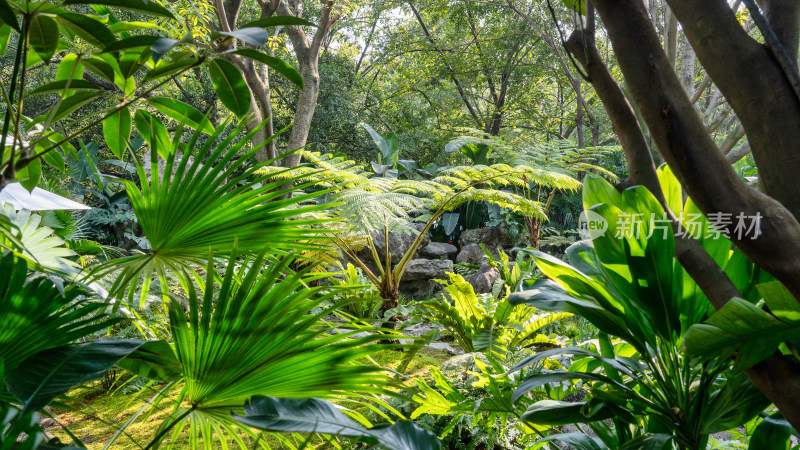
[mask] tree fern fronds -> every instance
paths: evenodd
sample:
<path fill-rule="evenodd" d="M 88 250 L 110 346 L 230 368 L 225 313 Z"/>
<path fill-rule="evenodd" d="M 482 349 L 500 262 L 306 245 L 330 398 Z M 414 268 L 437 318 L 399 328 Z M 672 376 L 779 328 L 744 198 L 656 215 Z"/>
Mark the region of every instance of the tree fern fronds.
<path fill-rule="evenodd" d="M 469 189 L 455 195 L 446 205 L 447 209 L 451 209 L 469 201 L 486 201 L 502 208 L 521 213 L 525 215 L 534 217 L 540 220 L 544 221 L 548 220 L 540 202 L 529 200 L 522 196 L 509 192 L 493 189 Z"/>

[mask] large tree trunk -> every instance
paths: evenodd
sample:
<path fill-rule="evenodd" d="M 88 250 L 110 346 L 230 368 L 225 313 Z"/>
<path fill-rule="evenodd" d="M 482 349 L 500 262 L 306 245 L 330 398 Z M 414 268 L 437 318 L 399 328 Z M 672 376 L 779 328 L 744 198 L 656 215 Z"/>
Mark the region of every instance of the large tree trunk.
<path fill-rule="evenodd" d="M 640 0 L 594 0 L 595 5 L 607 29 L 629 90 L 658 147 L 683 185 L 702 211 L 762 216 L 762 233 L 757 239 L 736 241 L 736 245 L 752 260 L 778 278 L 800 299 L 800 225 L 790 211 L 773 199 L 746 186 L 731 168 L 712 140 L 661 46 L 646 9 Z M 724 0 L 715 1 L 670 0 L 670 5 L 683 26 L 698 56 L 728 99 L 748 130 L 751 144 L 758 133 L 775 133 L 771 121 L 770 103 L 755 98 L 764 95 L 774 99 L 774 92 L 761 85 L 759 70 L 763 71 L 782 95 L 776 108 L 788 116 L 781 119 L 782 127 L 793 123 L 792 129 L 780 137 L 763 135 L 756 140 L 765 146 L 769 136 L 788 146 L 772 152 L 762 147 L 762 157 L 779 161 L 795 150 L 800 142 L 800 110 L 797 98 L 777 65 L 762 48 L 743 33 Z M 635 181 L 648 187 L 664 203 L 643 134 L 636 124 L 631 107 L 603 64 L 591 37 L 574 33 L 567 45 L 575 56 L 586 68 L 622 142 Z M 749 377 L 781 411 L 796 428 L 800 424 L 800 372 L 797 365 L 776 354 L 746 372 Z M 695 241 L 677 240 L 676 256 L 717 309 L 738 293 L 727 277 Z M 772 180 L 773 187 L 793 171 L 784 166 L 778 180 Z M 739 41 L 740 49 L 725 40 Z M 740 66 L 743 59 L 751 68 Z M 719 66 L 728 67 L 729 71 L 721 71 Z M 764 115 L 756 120 L 758 111 Z"/>
<path fill-rule="evenodd" d="M 320 80 L 318 66 L 319 56 L 322 44 L 335 20 L 331 18 L 334 3 L 330 0 L 326 0 L 323 5 L 323 9 L 314 34 L 310 41 L 300 26 L 288 26 L 287 31 L 297 57 L 300 73 L 303 80 L 303 88 L 299 94 L 287 150 L 293 151 L 306 145 L 319 93 Z M 277 6 L 277 14 L 302 17 L 303 9 L 301 0 L 280 0 Z M 298 154 L 294 153 L 282 158 L 283 167 L 296 167 L 299 163 L 301 158 Z M 293 6 L 294 12 L 288 7 Z"/>

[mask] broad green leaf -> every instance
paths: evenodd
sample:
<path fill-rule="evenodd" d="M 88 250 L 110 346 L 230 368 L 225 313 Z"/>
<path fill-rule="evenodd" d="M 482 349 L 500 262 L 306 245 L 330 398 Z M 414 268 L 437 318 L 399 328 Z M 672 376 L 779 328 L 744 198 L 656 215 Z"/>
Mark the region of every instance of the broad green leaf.
<path fill-rule="evenodd" d="M 541 425 L 560 426 L 578 423 L 584 423 L 592 421 L 604 420 L 615 417 L 615 413 L 611 408 L 606 408 L 599 410 L 604 413 L 589 417 L 585 416 L 582 411 L 587 402 L 568 402 L 552 400 L 541 400 L 528 407 L 525 413 L 521 416 L 521 420 L 530 423 Z"/>
<path fill-rule="evenodd" d="M 142 83 L 146 83 L 154 79 L 167 76 L 170 76 L 187 69 L 198 63 L 198 60 L 193 57 L 186 57 L 173 62 L 161 61 L 144 76 Z"/>
<path fill-rule="evenodd" d="M 64 173 L 66 169 L 64 158 L 61 154 L 57 149 L 54 149 L 43 153 L 42 158 L 46 164 L 47 164 L 60 172 Z M 42 148 L 37 146 L 37 153 L 42 153 Z"/>
<path fill-rule="evenodd" d="M 240 71 L 231 63 L 223 59 L 216 58 L 209 61 L 208 70 L 215 90 L 222 104 L 238 117 L 242 118 L 249 112 L 251 99 L 250 91 L 242 76 Z"/>
<path fill-rule="evenodd" d="M 114 83 L 119 73 L 119 68 L 116 62 L 111 63 L 106 59 L 101 56 L 107 56 L 109 55 L 93 55 L 87 58 L 81 60 L 82 65 L 84 66 L 93 73 L 97 75 L 101 78 L 109 82 Z"/>
<path fill-rule="evenodd" d="M 261 47 L 265 45 L 270 35 L 262 28 L 258 27 L 244 27 L 228 32 L 219 32 L 220 35 L 229 36 L 256 47 Z"/>
<path fill-rule="evenodd" d="M 537 441 L 537 444 L 542 444 L 550 441 L 557 440 L 576 450 L 605 450 L 606 448 L 598 438 L 594 438 L 582 432 L 574 432 L 570 433 L 558 433 L 543 438 Z"/>
<path fill-rule="evenodd" d="M 109 25 L 109 30 L 113 33 L 121 33 L 144 29 L 152 29 L 160 31 L 165 34 L 167 33 L 167 30 L 157 24 L 153 23 L 144 22 L 136 21 L 122 21 Z"/>
<path fill-rule="evenodd" d="M 168 10 L 154 1 L 150 0 L 64 0 L 63 5 L 74 5 L 85 4 L 110 6 L 158 16 L 174 19 L 173 14 Z"/>
<path fill-rule="evenodd" d="M 103 303 L 78 301 L 78 297 L 85 294 L 82 288 L 73 284 L 68 285 L 61 289 L 51 280 L 43 277 L 27 280 L 29 263 L 11 252 L 0 258 L 0 365 L 8 372 L 14 370 L 23 361 L 40 351 L 68 344 L 118 322 L 100 313 L 106 308 Z M 24 240 L 33 235 L 26 230 L 21 233 Z M 26 219 L 25 224 L 32 222 Z"/>
<path fill-rule="evenodd" d="M 620 450 L 661 450 L 668 448 L 667 443 L 674 438 L 672 435 L 664 433 L 646 433 L 646 434 L 639 436 L 624 443 L 620 448 Z"/>
<path fill-rule="evenodd" d="M 739 427 L 754 418 L 769 406 L 770 402 L 758 388 L 749 380 L 745 374 L 740 372 L 728 376 L 721 388 L 711 393 L 703 408 L 703 415 L 701 419 L 702 431 L 706 434 L 711 434 Z"/>
<path fill-rule="evenodd" d="M 20 26 L 15 13 L 6 0 L 0 0 L 0 21 L 16 31 L 20 32 Z"/>
<path fill-rule="evenodd" d="M 275 70 L 286 77 L 301 89 L 303 88 L 303 81 L 301 76 L 297 70 L 287 63 L 279 58 L 274 57 L 253 49 L 239 49 L 229 53 L 231 53 L 246 57 L 262 63 Z"/>
<path fill-rule="evenodd" d="M 256 396 L 245 407 L 245 416 L 234 416 L 236 420 L 249 426 L 264 430 L 272 431 L 318 433 L 360 438 L 379 444 L 391 450 L 428 450 L 440 448 L 440 443 L 433 433 L 422 429 L 407 421 L 400 421 L 387 427 L 376 427 L 368 429 L 343 414 L 331 403 L 316 398 L 304 399 L 285 399 L 272 397 Z"/>
<path fill-rule="evenodd" d="M 772 450 L 789 450 L 792 445 L 791 437 L 793 428 L 790 423 L 781 416 L 780 413 L 775 413 L 770 416 L 763 419 L 758 425 L 750 438 L 748 449 L 753 450 L 769 449 Z"/>
<path fill-rule="evenodd" d="M 624 390 L 628 389 L 626 386 L 609 378 L 602 375 L 578 372 L 554 372 L 528 376 L 516 389 L 512 397 L 512 401 L 516 402 L 521 397 L 536 388 L 551 383 L 558 383 L 573 380 L 583 380 L 594 381 L 605 384 L 611 385 Z"/>
<path fill-rule="evenodd" d="M 213 134 L 214 128 L 203 113 L 187 103 L 174 99 L 165 97 L 154 97 L 147 99 L 147 102 L 157 110 L 176 121 L 180 124 L 184 124 L 207 134 Z"/>
<path fill-rule="evenodd" d="M 779 319 L 788 322 L 800 323 L 800 303 L 797 301 L 783 284 L 778 281 L 770 281 L 772 282 L 763 283 L 756 285 L 756 288 L 764 299 L 771 313 Z"/>
<path fill-rule="evenodd" d="M 157 40 L 164 39 L 157 36 L 145 35 L 137 35 L 122 39 L 107 46 L 103 50 L 104 53 L 109 52 L 114 52 L 122 50 L 126 50 L 131 48 L 146 47 L 151 47 Z"/>
<path fill-rule="evenodd" d="M 292 16 L 282 16 L 275 16 L 264 18 L 249 22 L 243 25 L 242 28 L 255 27 L 259 27 L 290 26 L 294 25 L 297 26 L 307 26 L 316 27 L 315 24 L 304 19 Z"/>
<path fill-rule="evenodd" d="M 68 53 L 62 57 L 58 65 L 56 72 L 55 80 L 78 79 L 82 79 L 84 68 L 81 62 L 82 57 L 74 53 Z M 65 42 L 60 39 L 60 43 Z M 59 50 L 64 50 L 66 49 L 59 48 Z"/>
<path fill-rule="evenodd" d="M 151 148 L 156 150 L 157 154 L 166 160 L 174 153 L 173 143 L 170 139 L 169 134 L 166 128 L 158 119 L 147 112 L 142 110 L 137 110 L 134 115 L 134 122 L 138 131 Z"/>
<path fill-rule="evenodd" d="M 17 172 L 16 176 L 16 180 L 22 184 L 28 191 L 32 191 L 38 184 L 41 178 L 41 162 L 38 158 L 33 160 L 26 166 Z"/>
<path fill-rule="evenodd" d="M 43 84 L 32 91 L 30 95 L 60 93 L 71 93 L 75 91 L 84 90 L 102 91 L 103 89 L 99 86 L 91 82 L 80 79 L 63 79 Z"/>
<path fill-rule="evenodd" d="M 106 25 L 86 15 L 74 13 L 62 13 L 57 16 L 60 21 L 70 30 L 90 44 L 100 49 L 102 49 L 116 42 L 116 37 L 108 29 Z"/>
<path fill-rule="evenodd" d="M 674 214 L 678 215 L 683 209 L 683 203 L 682 188 L 679 182 L 668 165 L 664 164 L 658 168 L 657 172 L 658 180 L 667 203 L 667 205 Z"/>
<path fill-rule="evenodd" d="M 5 24 L 0 24 L 0 55 L 5 55 L 8 45 L 10 41 L 11 33 L 12 28 Z"/>
<path fill-rule="evenodd" d="M 150 45 L 150 49 L 154 52 L 153 59 L 156 63 L 170 50 L 177 45 L 180 41 L 174 39 L 161 37 L 157 39 Z"/>
<path fill-rule="evenodd" d="M 141 377 L 154 380 L 161 382 L 168 382 L 180 376 L 181 372 L 181 367 L 171 346 L 165 341 L 149 341 L 117 363 L 118 366 Z"/>
<path fill-rule="evenodd" d="M 130 111 L 127 106 L 120 109 L 105 119 L 102 124 L 104 139 L 108 147 L 115 156 L 120 159 L 124 159 L 125 151 L 131 135 L 132 128 Z"/>
<path fill-rule="evenodd" d="M 38 14 L 32 18 L 29 30 L 29 37 L 30 43 L 33 49 L 39 56 L 45 62 L 49 61 L 52 56 L 55 52 L 59 43 L 59 31 L 57 23 L 50 17 Z"/>
<path fill-rule="evenodd" d="M 62 100 L 58 105 L 51 119 L 54 122 L 64 118 L 79 108 L 92 101 L 104 96 L 104 93 L 100 92 L 80 92 Z M 37 116 L 34 120 L 35 123 L 41 123 L 50 118 L 50 112 Z"/>
<path fill-rule="evenodd" d="M 778 347 L 781 342 L 800 339 L 800 321 L 784 322 L 769 314 L 746 300 L 739 298 L 733 298 L 721 309 L 716 312 L 704 323 L 691 326 L 684 339 L 684 347 L 690 354 L 708 357 L 717 356 L 723 352 L 732 353 L 738 348 L 734 369 L 738 371 L 745 370 L 770 356 Z"/>
<path fill-rule="evenodd" d="M 120 360 L 143 345 L 146 341 L 122 339 L 101 341 L 84 344 L 74 344 L 42 351 L 26 359 L 14 370 L 7 373 L 6 382 L 9 391 L 18 399 L 23 402 L 28 410 L 37 410 L 47 405 L 52 399 L 65 393 L 74 385 L 98 379 L 104 376 L 106 372 Z"/>

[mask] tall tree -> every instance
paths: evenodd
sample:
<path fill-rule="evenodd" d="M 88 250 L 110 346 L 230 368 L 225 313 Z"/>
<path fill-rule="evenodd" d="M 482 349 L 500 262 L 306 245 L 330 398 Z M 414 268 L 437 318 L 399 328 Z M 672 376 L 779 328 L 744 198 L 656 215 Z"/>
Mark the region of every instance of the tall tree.
<path fill-rule="evenodd" d="M 594 9 L 599 13 L 613 46 L 629 93 L 655 144 L 686 190 L 703 212 L 761 217 L 758 239 L 736 237 L 732 225 L 720 224 L 746 256 L 784 284 L 796 299 L 800 298 L 800 185 L 794 180 L 800 164 L 800 102 L 796 64 L 800 21 L 800 3 L 784 0 L 762 0 L 765 18 L 758 27 L 765 38 L 763 45 L 747 33 L 726 0 L 666 0 L 698 59 L 740 120 L 758 166 L 763 191 L 751 189 L 731 167 L 726 156 L 717 145 L 675 70 L 675 62 L 665 50 L 645 4 L 639 0 L 593 0 L 588 8 L 587 21 L 566 40 L 566 47 L 580 63 L 606 108 L 625 151 L 634 183 L 647 186 L 668 210 L 656 178 L 655 169 L 644 134 L 637 121 L 635 112 L 596 47 Z M 800 426 L 800 365 L 777 352 L 746 372 L 749 377 L 796 427 Z M 682 237 L 676 240 L 676 257 L 718 310 L 740 292 L 696 241 Z M 758 19 L 761 12 L 749 0 L 750 12 Z"/>
<path fill-rule="evenodd" d="M 319 64 L 319 55 L 324 41 L 336 19 L 332 13 L 335 3 L 331 0 L 326 0 L 322 5 L 313 33 L 307 34 L 302 25 L 289 25 L 284 28 L 291 42 L 302 80 L 302 87 L 299 92 L 291 132 L 287 145 L 288 151 L 302 147 L 306 144 L 320 89 Z M 231 60 L 242 72 L 253 97 L 251 104 L 252 123 L 248 125 L 248 129 L 253 129 L 264 120 L 269 122 L 259 133 L 254 143 L 262 142 L 273 134 L 271 93 L 267 66 L 236 55 L 230 55 Z M 266 19 L 274 15 L 289 16 L 299 19 L 304 18 L 305 9 L 303 0 L 256 0 L 259 12 L 258 19 Z M 240 25 L 240 16 L 243 6 L 243 0 L 214 0 L 217 19 L 217 28 L 224 32 L 231 32 Z M 261 161 L 278 156 L 274 140 L 265 150 L 257 155 Z M 290 154 L 282 159 L 281 164 L 287 167 L 294 167 L 298 165 L 300 158 L 297 154 Z"/>

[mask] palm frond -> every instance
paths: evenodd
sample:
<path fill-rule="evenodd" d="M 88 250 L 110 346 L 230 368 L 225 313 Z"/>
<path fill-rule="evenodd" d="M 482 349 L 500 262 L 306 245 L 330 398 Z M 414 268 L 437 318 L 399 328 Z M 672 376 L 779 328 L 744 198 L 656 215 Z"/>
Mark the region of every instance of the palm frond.
<path fill-rule="evenodd" d="M 180 366 L 180 377 L 185 383 L 182 400 L 191 407 L 166 419 L 164 427 L 175 425 L 175 431 L 188 427 L 191 434 L 206 440 L 226 439 L 222 432 L 238 426 L 230 415 L 230 411 L 241 411 L 246 401 L 255 395 L 301 398 L 310 397 L 333 398 L 337 395 L 355 392 L 379 392 L 390 380 L 377 367 L 361 365 L 355 361 L 383 347 L 374 343 L 380 336 L 356 338 L 350 333 L 327 333 L 333 330 L 319 321 L 328 311 L 312 314 L 312 310 L 339 293 L 336 289 L 307 288 L 304 281 L 305 273 L 287 270 L 293 259 L 289 257 L 271 262 L 266 269 L 262 269 L 267 261 L 263 253 L 238 270 L 229 264 L 218 286 L 214 286 L 216 271 L 209 264 L 205 292 L 190 292 L 188 317 L 181 306 L 174 303 L 170 309 L 170 322 L 175 344 L 175 355 Z"/>
<path fill-rule="evenodd" d="M 75 252 L 64 246 L 65 242 L 54 234 L 53 229 L 41 225 L 42 217 L 28 210 L 15 211 L 14 207 L 9 204 L 0 204 L 0 215 L 5 216 L 8 220 L 18 231 L 16 237 L 21 246 L 17 251 L 18 254 L 44 270 L 71 275 L 76 274 L 79 270 L 79 264 L 67 258 L 75 256 Z M 4 240 L 1 235 L 0 240 Z M 8 246 L 10 242 L 4 244 Z"/>
<path fill-rule="evenodd" d="M 233 140 L 244 128 L 242 123 L 217 144 L 223 126 L 203 145 L 198 144 L 201 132 L 196 132 L 187 144 L 180 143 L 180 136 L 176 136 L 174 146 L 183 148 L 185 154 L 178 160 L 177 151 L 170 154 L 161 174 L 154 153 L 150 178 L 140 165 L 138 171 L 141 188 L 130 182 L 125 182 L 133 209 L 152 250 L 146 253 L 108 262 L 93 272 L 95 278 L 121 270 L 110 292 L 117 295 L 123 286 L 129 286 L 129 296 L 141 276 L 144 280 L 142 299 L 153 274 L 165 279 L 166 272 L 172 272 L 183 280 L 184 287 L 195 266 L 202 266 L 209 254 L 230 254 L 235 245 L 242 251 L 256 251 L 269 247 L 273 253 L 309 249 L 309 239 L 320 235 L 321 231 L 312 227 L 325 221 L 320 219 L 294 220 L 299 216 L 324 209 L 325 205 L 298 205 L 316 197 L 319 193 L 292 196 L 292 190 L 280 190 L 286 180 L 305 186 L 306 175 L 283 178 L 283 171 L 273 175 L 277 178 L 267 182 L 267 176 L 258 174 L 272 161 L 247 166 L 260 146 L 245 150 L 245 146 L 259 129 L 255 129 L 238 141 Z"/>

